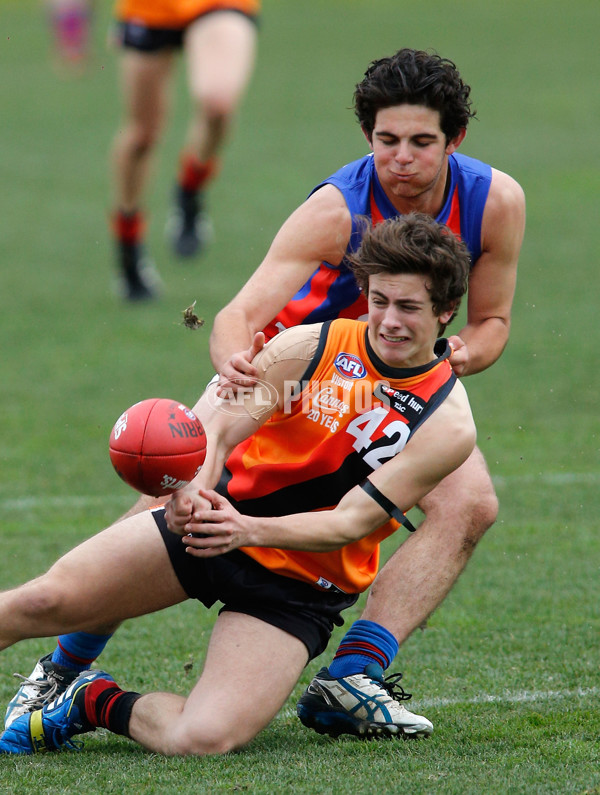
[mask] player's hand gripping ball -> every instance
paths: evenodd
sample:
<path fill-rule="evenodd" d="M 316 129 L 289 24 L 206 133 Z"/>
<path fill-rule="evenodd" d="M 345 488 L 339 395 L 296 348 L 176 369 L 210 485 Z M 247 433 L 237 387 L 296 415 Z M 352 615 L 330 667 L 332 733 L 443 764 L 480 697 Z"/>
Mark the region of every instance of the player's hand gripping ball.
<path fill-rule="evenodd" d="M 112 463 L 118 475 L 130 486 L 142 493 L 154 496 L 168 495 L 188 484 L 196 475 L 204 462 L 206 451 L 206 437 L 201 422 L 189 408 L 177 401 L 152 397 L 137 403 L 123 413 L 116 422 L 110 434 L 109 450 Z"/>

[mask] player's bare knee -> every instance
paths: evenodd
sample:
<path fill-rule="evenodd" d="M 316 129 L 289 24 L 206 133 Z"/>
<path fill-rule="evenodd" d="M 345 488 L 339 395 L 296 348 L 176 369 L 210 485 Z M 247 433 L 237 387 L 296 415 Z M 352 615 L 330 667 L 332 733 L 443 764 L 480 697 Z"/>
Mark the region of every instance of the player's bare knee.
<path fill-rule="evenodd" d="M 236 109 L 236 105 L 232 98 L 226 95 L 214 94 L 210 94 L 203 97 L 197 97 L 196 101 L 198 109 L 208 124 L 214 134 L 218 134 L 223 135 L 229 127 Z"/>
<path fill-rule="evenodd" d="M 498 501 L 494 493 L 492 492 L 470 506 L 469 512 L 465 517 L 465 521 L 461 524 L 464 529 L 461 547 L 461 551 L 463 555 L 470 556 L 478 543 L 486 532 L 494 523 L 497 517 L 498 511 Z"/>
<path fill-rule="evenodd" d="M 136 137 L 132 142 L 132 154 L 136 159 L 140 159 L 150 152 L 154 147 L 157 140 L 157 136 L 149 133 L 143 136 Z"/>
<path fill-rule="evenodd" d="M 193 727 L 181 724 L 172 734 L 173 751 L 174 755 L 192 756 L 222 755 L 240 747 L 243 743 L 237 742 L 233 731 L 227 730 L 222 730 L 214 724 L 204 727 Z"/>
<path fill-rule="evenodd" d="M 477 504 L 478 505 L 476 514 L 479 526 L 483 533 L 494 524 L 498 516 L 499 506 L 499 502 L 496 493 L 492 489 L 482 495 Z"/>
<path fill-rule="evenodd" d="M 444 493 L 432 492 L 423 502 L 421 506 L 427 518 L 433 523 L 460 528 L 469 528 L 482 534 L 496 521 L 499 507 L 498 500 L 490 480 L 474 485 L 469 484 L 466 488 L 455 489 L 450 493 Z"/>
<path fill-rule="evenodd" d="M 125 135 L 126 147 L 131 157 L 138 159 L 142 158 L 154 149 L 158 142 L 162 127 L 158 124 L 154 125 L 134 125 L 127 130 Z"/>
<path fill-rule="evenodd" d="M 45 617 L 56 617 L 64 608 L 66 596 L 64 586 L 50 575 L 45 575 L 25 585 L 18 590 L 18 608 L 24 619 L 32 619 L 39 620 Z"/>
<path fill-rule="evenodd" d="M 496 521 L 499 507 L 497 498 L 493 490 L 464 501 L 462 505 L 462 511 L 458 512 L 455 519 L 457 526 L 463 528 L 464 539 L 463 544 L 465 550 L 472 549 L 486 532 Z"/>

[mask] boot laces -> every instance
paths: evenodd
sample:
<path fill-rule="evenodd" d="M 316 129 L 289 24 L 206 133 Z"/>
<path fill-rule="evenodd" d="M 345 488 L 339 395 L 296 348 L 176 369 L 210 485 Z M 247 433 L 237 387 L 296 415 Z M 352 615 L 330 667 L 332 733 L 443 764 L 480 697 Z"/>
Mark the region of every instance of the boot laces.
<path fill-rule="evenodd" d="M 379 683 L 388 693 L 393 699 L 399 702 L 408 700 L 412 698 L 412 694 L 406 692 L 399 683 L 403 675 L 402 673 L 396 673 L 388 676 Z"/>
<path fill-rule="evenodd" d="M 54 676 L 52 671 L 46 671 L 46 679 L 38 680 L 16 673 L 12 675 L 21 680 L 23 685 L 33 687 L 38 691 L 37 695 L 33 695 L 23 699 L 22 705 L 30 708 L 31 710 L 40 708 L 51 701 L 55 695 L 59 694 L 62 683 Z"/>

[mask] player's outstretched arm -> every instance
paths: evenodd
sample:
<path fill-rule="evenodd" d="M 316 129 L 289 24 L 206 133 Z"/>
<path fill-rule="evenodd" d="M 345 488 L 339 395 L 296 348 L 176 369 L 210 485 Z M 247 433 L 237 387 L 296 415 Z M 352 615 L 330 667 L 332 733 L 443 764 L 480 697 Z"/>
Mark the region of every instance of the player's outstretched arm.
<path fill-rule="evenodd" d="M 199 491 L 213 488 L 219 480 L 227 459 L 235 447 L 259 429 L 277 409 L 281 409 L 287 396 L 286 387 L 299 381 L 317 347 L 321 325 L 297 327 L 277 336 L 258 352 L 252 363 L 258 374 L 260 385 L 253 387 L 245 387 L 234 394 L 221 395 L 219 387 L 216 383 L 210 385 L 194 407 L 194 411 L 203 425 L 207 440 L 205 461 L 198 475 L 190 484 L 173 495 L 166 507 L 166 520 L 170 531 L 183 534 L 185 525 L 189 523 L 194 512 L 211 507 Z M 194 532 L 203 532 L 197 528 Z"/>

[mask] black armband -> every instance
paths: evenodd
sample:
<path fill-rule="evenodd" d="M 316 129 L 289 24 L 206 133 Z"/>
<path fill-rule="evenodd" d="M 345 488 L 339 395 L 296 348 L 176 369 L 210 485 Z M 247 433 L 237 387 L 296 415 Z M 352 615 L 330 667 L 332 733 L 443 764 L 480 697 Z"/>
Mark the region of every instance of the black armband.
<path fill-rule="evenodd" d="M 363 490 L 384 510 L 393 518 L 402 525 L 410 532 L 415 532 L 416 529 L 401 510 L 377 489 L 370 480 L 366 479 L 360 485 Z"/>

